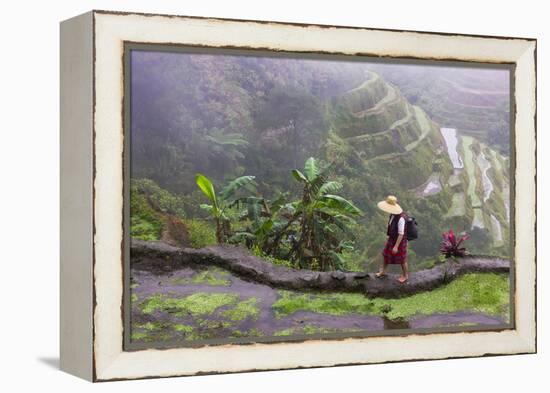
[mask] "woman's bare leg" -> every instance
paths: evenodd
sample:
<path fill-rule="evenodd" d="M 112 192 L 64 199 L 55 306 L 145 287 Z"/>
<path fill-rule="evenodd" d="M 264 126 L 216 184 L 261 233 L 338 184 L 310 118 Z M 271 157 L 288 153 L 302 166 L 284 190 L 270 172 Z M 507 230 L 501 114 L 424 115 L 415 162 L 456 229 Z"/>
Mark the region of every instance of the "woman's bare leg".
<path fill-rule="evenodd" d="M 386 275 L 387 265 L 388 264 L 384 261 L 382 266 L 380 270 L 374 275 L 377 277 L 382 277 Z"/>
<path fill-rule="evenodd" d="M 409 276 L 408 271 L 408 262 L 406 259 L 405 262 L 401 265 L 402 269 L 402 274 L 398 279 L 399 282 L 403 283 L 407 281 Z"/>

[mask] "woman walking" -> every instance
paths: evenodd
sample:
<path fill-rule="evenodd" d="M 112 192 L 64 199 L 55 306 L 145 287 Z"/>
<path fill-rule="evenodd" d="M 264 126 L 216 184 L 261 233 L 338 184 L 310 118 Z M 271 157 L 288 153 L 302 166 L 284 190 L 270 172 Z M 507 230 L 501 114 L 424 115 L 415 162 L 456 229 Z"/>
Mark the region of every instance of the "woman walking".
<path fill-rule="evenodd" d="M 383 201 L 379 202 L 377 206 L 383 211 L 390 214 L 387 227 L 387 234 L 388 238 L 386 242 L 385 247 L 382 252 L 383 258 L 383 266 L 377 274 L 376 272 L 376 277 L 382 277 L 386 275 L 387 266 L 390 264 L 400 264 L 402 269 L 402 275 L 397 279 L 401 283 L 405 283 L 408 279 L 407 248 L 407 238 L 405 234 L 406 216 L 402 209 L 399 205 L 395 196 L 390 195 Z"/>

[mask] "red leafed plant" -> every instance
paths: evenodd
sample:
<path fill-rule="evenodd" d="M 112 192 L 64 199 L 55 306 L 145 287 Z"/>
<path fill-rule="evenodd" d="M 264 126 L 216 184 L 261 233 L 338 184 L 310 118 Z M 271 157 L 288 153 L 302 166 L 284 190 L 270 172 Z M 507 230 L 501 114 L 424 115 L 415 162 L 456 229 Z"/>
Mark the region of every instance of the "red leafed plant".
<path fill-rule="evenodd" d="M 443 237 L 440 250 L 443 255 L 448 258 L 453 256 L 458 257 L 465 256 L 467 252 L 465 247 L 462 246 L 463 244 L 470 236 L 467 234 L 462 235 L 458 240 L 451 228 L 448 232 L 443 233 L 442 237 Z"/>

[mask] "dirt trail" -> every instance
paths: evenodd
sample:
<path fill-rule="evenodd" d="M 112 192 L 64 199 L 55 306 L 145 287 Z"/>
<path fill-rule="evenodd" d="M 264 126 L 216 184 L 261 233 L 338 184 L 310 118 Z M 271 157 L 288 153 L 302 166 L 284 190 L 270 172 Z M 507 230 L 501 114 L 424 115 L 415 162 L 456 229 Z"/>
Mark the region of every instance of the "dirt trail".
<path fill-rule="evenodd" d="M 497 257 L 465 257 L 457 261 L 450 259 L 429 269 L 421 270 L 411 274 L 406 286 L 399 284 L 390 274 L 387 280 L 376 279 L 373 274 L 341 271 L 323 272 L 301 269 L 293 269 L 273 264 L 253 255 L 245 248 L 227 245 L 219 245 L 198 249 L 173 247 L 161 242 L 150 242 L 133 239 L 131 245 L 131 264 L 133 269 L 154 272 L 158 274 L 173 272 L 185 267 L 195 268 L 218 267 L 225 269 L 242 278 L 265 284 L 275 288 L 291 290 L 311 290 L 367 294 L 372 297 L 398 298 L 435 289 L 467 273 L 477 272 L 508 273 L 510 261 Z"/>

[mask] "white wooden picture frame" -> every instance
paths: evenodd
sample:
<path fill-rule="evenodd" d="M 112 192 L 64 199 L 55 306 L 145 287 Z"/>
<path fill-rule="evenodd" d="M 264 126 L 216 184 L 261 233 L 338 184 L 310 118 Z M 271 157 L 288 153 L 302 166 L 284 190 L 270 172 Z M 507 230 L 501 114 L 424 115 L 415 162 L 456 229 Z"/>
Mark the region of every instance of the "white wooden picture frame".
<path fill-rule="evenodd" d="M 536 352 L 536 39 L 493 37 L 333 26 L 329 26 L 97 11 L 92 11 L 61 23 L 61 369 L 91 381 L 98 381 L 327 366 L 530 353 Z M 208 47 L 380 57 L 390 59 L 422 59 L 509 64 L 514 66 L 514 137 L 515 172 L 511 174 L 514 200 L 514 313 L 513 328 L 497 331 L 482 331 L 345 338 L 329 340 L 312 339 L 301 342 L 257 343 L 247 345 L 231 344 L 191 348 L 151 349 L 125 351 L 123 345 L 123 271 L 125 250 L 123 238 L 124 128 L 123 104 L 124 88 L 124 43 L 166 44 Z"/>

